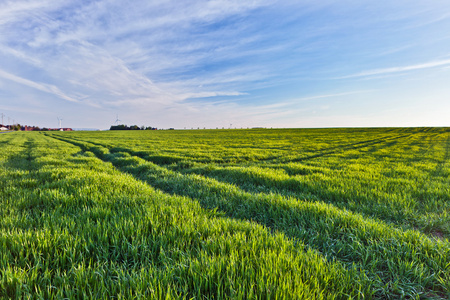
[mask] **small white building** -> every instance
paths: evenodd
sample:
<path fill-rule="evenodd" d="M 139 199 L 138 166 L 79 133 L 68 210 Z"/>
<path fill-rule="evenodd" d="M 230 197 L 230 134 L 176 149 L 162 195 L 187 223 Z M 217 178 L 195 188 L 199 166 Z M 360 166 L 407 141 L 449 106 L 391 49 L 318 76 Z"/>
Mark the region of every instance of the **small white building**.
<path fill-rule="evenodd" d="M 3 131 L 10 130 L 8 128 L 4 127 L 0 127 L 0 130 Z"/>

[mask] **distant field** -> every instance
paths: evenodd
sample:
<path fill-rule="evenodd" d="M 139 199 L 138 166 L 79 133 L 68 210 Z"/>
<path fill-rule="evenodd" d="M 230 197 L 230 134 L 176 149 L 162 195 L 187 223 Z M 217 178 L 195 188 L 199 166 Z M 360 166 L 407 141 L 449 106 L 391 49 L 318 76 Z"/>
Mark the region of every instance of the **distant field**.
<path fill-rule="evenodd" d="M 381 128 L 377 129 L 276 129 L 230 130 L 65 132 L 18 132 L 0 135 L 0 197 L 0 298 L 69 298 L 128 299 L 133 298 L 180 299 L 276 299 L 449 299 L 450 292 L 450 128 Z"/>

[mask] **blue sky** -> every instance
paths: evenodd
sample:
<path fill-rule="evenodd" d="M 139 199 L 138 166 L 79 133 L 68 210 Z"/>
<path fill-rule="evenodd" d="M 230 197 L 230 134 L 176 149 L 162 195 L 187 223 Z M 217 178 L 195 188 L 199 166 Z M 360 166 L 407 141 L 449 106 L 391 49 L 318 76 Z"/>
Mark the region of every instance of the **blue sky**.
<path fill-rule="evenodd" d="M 91 1 L 69 0 L 0 0 L 0 113 L 5 114 L 4 123 L 14 120 L 22 124 L 57 127 L 59 116 L 64 127 L 108 129 L 119 115 L 120 123 L 161 127 L 189 128 L 256 127 L 441 126 L 450 126 L 450 1 L 444 1 L 233 1 L 143 1 L 103 0 Z"/>

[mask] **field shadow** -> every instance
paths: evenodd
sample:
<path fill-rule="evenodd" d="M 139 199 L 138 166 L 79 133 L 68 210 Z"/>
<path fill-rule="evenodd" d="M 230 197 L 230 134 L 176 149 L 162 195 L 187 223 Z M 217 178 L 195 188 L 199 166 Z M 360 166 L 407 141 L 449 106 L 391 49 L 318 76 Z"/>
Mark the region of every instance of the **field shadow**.
<path fill-rule="evenodd" d="M 23 145 L 22 150 L 14 152 L 14 155 L 10 156 L 9 159 L 4 162 L 3 166 L 11 170 L 30 171 L 36 168 L 34 162 L 36 158 L 32 155 L 33 141 L 26 141 Z"/>

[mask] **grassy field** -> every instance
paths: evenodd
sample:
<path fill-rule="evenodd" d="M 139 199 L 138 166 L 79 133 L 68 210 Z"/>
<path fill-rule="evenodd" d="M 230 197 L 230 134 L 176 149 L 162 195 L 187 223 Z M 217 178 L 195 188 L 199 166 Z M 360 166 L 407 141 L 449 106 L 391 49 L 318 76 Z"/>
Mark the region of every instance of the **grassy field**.
<path fill-rule="evenodd" d="M 0 233 L 0 298 L 66 298 L 131 299 L 135 298 L 186 299 L 450 299 L 450 128 L 382 128 L 376 129 L 287 129 L 225 130 L 11 133 L 0 135 L 0 174 L 1 178 Z"/>

